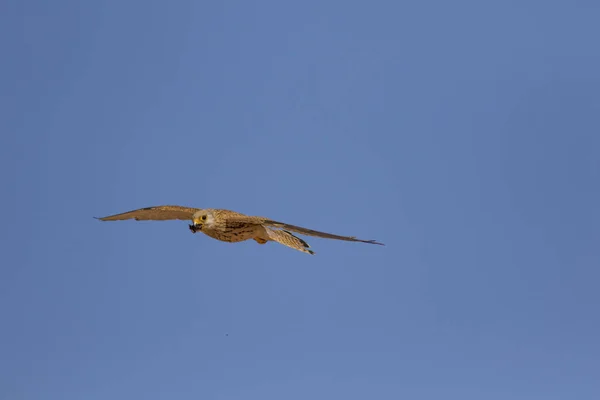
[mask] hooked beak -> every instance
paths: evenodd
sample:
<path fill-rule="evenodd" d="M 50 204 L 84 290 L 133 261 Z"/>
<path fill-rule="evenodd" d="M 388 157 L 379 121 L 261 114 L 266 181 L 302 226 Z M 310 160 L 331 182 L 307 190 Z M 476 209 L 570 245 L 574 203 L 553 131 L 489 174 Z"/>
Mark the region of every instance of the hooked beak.
<path fill-rule="evenodd" d="M 202 222 L 201 224 L 198 220 L 194 220 L 193 219 L 192 224 L 189 225 L 189 228 L 192 233 L 195 233 L 202 230 Z"/>

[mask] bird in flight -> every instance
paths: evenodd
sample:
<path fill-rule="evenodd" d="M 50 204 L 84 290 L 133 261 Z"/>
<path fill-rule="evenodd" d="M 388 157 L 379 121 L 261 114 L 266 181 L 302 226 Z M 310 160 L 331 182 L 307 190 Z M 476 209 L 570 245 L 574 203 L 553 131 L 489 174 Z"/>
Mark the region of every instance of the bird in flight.
<path fill-rule="evenodd" d="M 133 219 L 138 220 L 192 220 L 189 228 L 192 233 L 201 232 L 217 240 L 234 243 L 252 239 L 261 244 L 273 241 L 308 254 L 314 254 L 307 242 L 291 233 L 294 232 L 305 235 L 331 239 L 382 245 L 384 244 L 373 240 L 363 240 L 350 236 L 342 236 L 313 230 L 272 220 L 264 217 L 246 215 L 233 211 L 221 209 L 202 209 L 173 205 L 163 205 L 143 208 L 100 218 L 95 218 L 104 221 L 112 221 Z"/>

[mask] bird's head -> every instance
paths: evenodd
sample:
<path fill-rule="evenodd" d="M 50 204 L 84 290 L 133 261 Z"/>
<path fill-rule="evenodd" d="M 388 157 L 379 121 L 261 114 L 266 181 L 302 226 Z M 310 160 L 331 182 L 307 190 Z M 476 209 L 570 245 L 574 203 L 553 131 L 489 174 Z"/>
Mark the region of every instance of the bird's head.
<path fill-rule="evenodd" d="M 214 218 L 213 213 L 208 210 L 199 210 L 193 214 L 192 219 L 192 224 L 189 228 L 194 232 L 200 230 L 205 226 L 209 227 L 213 224 Z"/>

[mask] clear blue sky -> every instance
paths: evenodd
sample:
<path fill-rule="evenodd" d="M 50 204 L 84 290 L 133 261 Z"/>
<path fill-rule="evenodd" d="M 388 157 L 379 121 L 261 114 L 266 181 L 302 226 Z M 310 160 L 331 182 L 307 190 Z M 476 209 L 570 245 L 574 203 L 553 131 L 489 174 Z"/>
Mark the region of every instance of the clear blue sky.
<path fill-rule="evenodd" d="M 0 284 L 0 400 L 261 399 L 486 399 L 600 399 L 600 50 L 600 3 L 596 1 L 213 1 L 7 1 L 0 4 L 0 161 L 2 222 Z M 326 231 L 382 241 L 387 247 L 307 238 L 317 254 L 313 257 L 273 243 L 261 246 L 252 241 L 234 245 L 189 233 L 186 222 L 101 222 L 91 218 L 159 204 L 226 208 Z"/>

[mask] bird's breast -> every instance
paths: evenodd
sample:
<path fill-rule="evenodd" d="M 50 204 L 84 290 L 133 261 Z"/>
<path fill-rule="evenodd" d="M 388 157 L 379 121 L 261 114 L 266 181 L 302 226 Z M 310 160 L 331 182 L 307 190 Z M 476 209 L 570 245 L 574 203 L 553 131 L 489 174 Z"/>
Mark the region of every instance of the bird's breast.
<path fill-rule="evenodd" d="M 250 227 L 234 229 L 208 229 L 205 227 L 202 232 L 211 237 L 218 240 L 226 242 L 239 242 L 251 239 L 256 235 L 256 230 L 254 227 Z"/>

